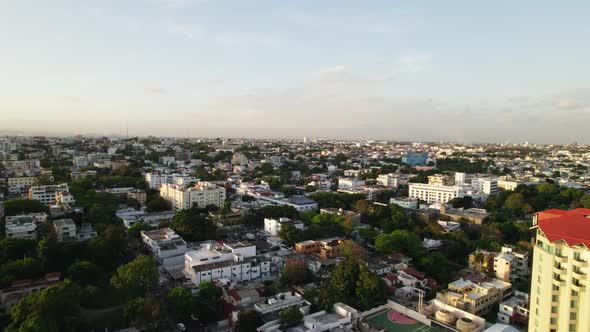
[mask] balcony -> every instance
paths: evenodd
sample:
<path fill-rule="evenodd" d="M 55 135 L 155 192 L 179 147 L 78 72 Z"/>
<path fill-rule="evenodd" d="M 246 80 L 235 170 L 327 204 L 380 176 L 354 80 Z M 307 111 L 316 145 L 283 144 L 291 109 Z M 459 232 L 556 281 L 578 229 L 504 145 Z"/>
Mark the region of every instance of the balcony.
<path fill-rule="evenodd" d="M 572 262 L 573 265 L 578 267 L 585 268 L 583 267 L 588 267 L 589 265 L 587 261 L 577 260 L 579 259 L 573 259 Z"/>
<path fill-rule="evenodd" d="M 554 279 L 552 280 L 553 284 L 553 285 L 557 286 L 562 287 L 565 285 L 565 281 L 563 280 L 558 280 Z"/>
<path fill-rule="evenodd" d="M 576 270 L 572 271 L 572 276 L 577 279 L 585 279 L 586 277 L 586 273 L 585 273 L 581 271 L 577 272 L 575 271 Z"/>
<path fill-rule="evenodd" d="M 556 274 L 561 275 L 565 275 L 567 274 L 567 270 L 563 268 L 555 267 L 554 266 L 553 272 Z"/>
<path fill-rule="evenodd" d="M 584 291 L 585 289 L 585 285 L 584 285 L 580 283 L 576 284 L 577 283 L 572 283 L 571 286 L 572 289 L 578 292 Z"/>
<path fill-rule="evenodd" d="M 556 262 L 563 263 L 567 263 L 568 259 L 568 257 L 566 256 L 559 256 L 555 255 L 554 257 Z"/>

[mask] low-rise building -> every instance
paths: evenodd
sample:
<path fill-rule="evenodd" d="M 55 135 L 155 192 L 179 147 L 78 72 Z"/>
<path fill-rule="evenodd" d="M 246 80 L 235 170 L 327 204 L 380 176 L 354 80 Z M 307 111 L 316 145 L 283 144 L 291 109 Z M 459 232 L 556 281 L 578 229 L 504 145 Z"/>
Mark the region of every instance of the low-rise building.
<path fill-rule="evenodd" d="M 341 256 L 345 253 L 349 253 L 356 257 L 366 257 L 368 254 L 367 250 L 352 240 L 336 238 L 329 238 L 331 239 L 315 240 L 311 240 L 300 242 L 295 244 L 295 251 L 298 252 L 315 256 L 321 259 L 328 259 Z"/>
<path fill-rule="evenodd" d="M 244 243 L 240 242 L 231 244 L 223 244 L 207 242 L 202 244 L 200 249 L 186 252 L 184 258 L 184 272 L 191 280 L 197 286 L 203 282 L 208 281 L 213 281 L 226 278 L 234 282 L 240 282 L 253 280 L 261 278 L 269 278 L 271 271 L 271 266 L 269 258 L 262 255 L 256 257 L 256 247 L 248 243 Z"/>
<path fill-rule="evenodd" d="M 35 279 L 17 280 L 12 282 L 10 286 L 0 291 L 0 304 L 9 312 L 11 307 L 25 297 L 33 292 L 42 290 L 56 284 L 60 281 L 61 274 L 57 272 L 47 273 L 43 278 Z"/>
<path fill-rule="evenodd" d="M 170 228 L 165 228 L 149 231 L 141 231 L 142 242 L 147 246 L 159 263 L 166 267 L 181 266 L 184 264 L 184 255 L 188 250 L 187 243 Z"/>
<path fill-rule="evenodd" d="M 300 230 L 304 230 L 304 224 L 300 221 L 296 221 L 285 217 L 282 217 L 278 219 L 272 218 L 264 218 L 264 231 L 272 236 L 277 236 L 281 229 L 283 225 L 288 224 Z"/>
<path fill-rule="evenodd" d="M 300 325 L 290 328 L 289 330 L 304 332 L 320 332 L 332 330 L 346 330 L 351 329 L 358 319 L 359 315 L 357 310 L 341 302 L 334 304 L 332 312 L 321 311 L 304 316 Z M 284 330 L 281 326 L 279 320 L 273 320 L 257 328 L 257 332 L 279 332 Z"/>
<path fill-rule="evenodd" d="M 58 242 L 69 241 L 77 241 L 76 225 L 72 219 L 60 219 L 53 221 L 53 228 Z"/>
<path fill-rule="evenodd" d="M 12 239 L 18 238 L 21 239 L 35 239 L 37 236 L 37 228 L 39 224 L 47 220 L 47 215 L 44 213 L 33 213 L 29 214 L 26 214 L 6 217 L 5 222 L 5 233 L 7 238 Z"/>
<path fill-rule="evenodd" d="M 403 208 L 412 209 L 418 209 L 419 205 L 419 200 L 414 198 L 408 198 L 399 197 L 395 198 L 390 198 L 390 204 L 394 204 L 398 205 Z"/>
<path fill-rule="evenodd" d="M 496 321 L 511 325 L 526 326 L 528 325 L 529 309 L 529 295 L 523 292 L 515 291 L 514 296 L 504 301 L 499 304 L 499 308 Z"/>
<path fill-rule="evenodd" d="M 448 284 L 448 290 L 437 293 L 437 299 L 442 301 L 449 305 L 479 316 L 484 315 L 510 296 L 512 292 L 512 284 L 497 279 L 480 283 L 475 283 L 468 280 L 460 279 Z"/>
<path fill-rule="evenodd" d="M 528 252 L 522 251 L 518 251 L 510 247 L 502 247 L 501 252 L 494 259 L 494 272 L 497 279 L 511 282 L 517 279 L 526 279 L 529 275 L 529 266 L 528 268 L 529 261 Z"/>
<path fill-rule="evenodd" d="M 64 183 L 57 185 L 53 185 L 33 186 L 29 188 L 29 199 L 37 200 L 46 205 L 53 205 L 57 203 L 58 196 L 62 193 L 69 192 L 68 184 Z"/>
<path fill-rule="evenodd" d="M 409 197 L 412 198 L 421 200 L 431 204 L 434 203 L 445 203 L 456 197 L 463 197 L 465 194 L 463 188 L 459 186 L 434 185 L 421 183 L 409 183 Z"/>

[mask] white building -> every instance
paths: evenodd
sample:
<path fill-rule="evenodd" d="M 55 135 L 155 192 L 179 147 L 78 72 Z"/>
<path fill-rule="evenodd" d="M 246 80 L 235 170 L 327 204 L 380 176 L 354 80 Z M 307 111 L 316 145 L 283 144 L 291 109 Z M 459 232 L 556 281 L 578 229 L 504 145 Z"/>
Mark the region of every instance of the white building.
<path fill-rule="evenodd" d="M 417 199 L 424 201 L 428 203 L 445 203 L 454 198 L 459 197 L 463 197 L 465 194 L 463 188 L 459 186 L 454 186 L 434 185 L 419 183 L 411 183 L 409 186 L 409 197 Z"/>
<path fill-rule="evenodd" d="M 69 192 L 68 184 L 64 183 L 63 184 L 55 185 L 33 186 L 29 188 L 29 199 L 37 200 L 46 205 L 52 205 L 57 204 L 58 194 L 64 192 Z"/>
<path fill-rule="evenodd" d="M 382 185 L 387 187 L 396 188 L 400 185 L 399 176 L 395 174 L 391 173 L 389 174 L 382 174 L 378 175 L 377 179 L 376 179 L 378 183 Z"/>
<path fill-rule="evenodd" d="M 494 271 L 496 278 L 508 282 L 513 281 L 519 278 L 524 279 L 528 276 L 530 272 L 528 267 L 529 259 L 527 252 L 519 252 L 509 247 L 502 247 L 502 251 L 494 259 Z"/>
<path fill-rule="evenodd" d="M 300 230 L 304 230 L 304 225 L 302 222 L 289 219 L 289 218 L 282 217 L 277 220 L 273 218 L 264 218 L 264 228 L 265 232 L 266 232 L 272 236 L 277 236 L 281 229 L 284 224 L 289 224 Z"/>
<path fill-rule="evenodd" d="M 499 310 L 497 316 L 497 321 L 507 324 L 517 324 L 526 325 L 528 321 L 529 313 L 529 294 L 519 291 L 515 291 L 514 296 L 504 301 L 499 304 Z"/>
<path fill-rule="evenodd" d="M 189 175 L 185 174 L 168 174 L 150 173 L 145 174 L 145 179 L 150 189 L 158 190 L 164 184 L 175 184 L 180 185 L 186 187 L 189 183 L 198 181 L 198 179 Z"/>
<path fill-rule="evenodd" d="M 285 292 L 283 293 L 279 293 L 261 302 L 254 304 L 254 309 L 258 312 L 263 315 L 268 314 L 275 312 L 280 311 L 293 306 L 303 306 L 301 305 L 309 306 L 310 304 L 299 293 L 291 292 Z"/>
<path fill-rule="evenodd" d="M 185 189 L 183 186 L 167 184 L 161 185 L 160 192 L 161 197 L 170 202 L 172 207 L 176 210 L 180 210 L 189 209 L 193 207 L 204 208 L 210 205 L 220 207 L 224 204 L 226 196 L 226 192 L 225 188 L 216 185 L 210 182 L 198 182 L 195 186 Z"/>
<path fill-rule="evenodd" d="M 519 182 L 518 181 L 506 180 L 498 180 L 497 183 L 497 187 L 505 190 L 509 190 L 514 191 L 519 184 Z"/>
<path fill-rule="evenodd" d="M 258 200 L 267 203 L 274 205 L 283 206 L 290 206 L 294 208 L 299 212 L 306 211 L 317 210 L 318 206 L 317 202 L 312 199 L 308 198 L 304 196 L 292 196 L 288 198 L 273 197 L 269 196 L 258 195 L 254 195 Z"/>
<path fill-rule="evenodd" d="M 5 233 L 7 238 L 16 239 L 14 238 L 25 239 L 35 239 L 37 236 L 37 228 L 38 224 L 47 220 L 47 215 L 44 213 L 31 213 L 31 214 L 11 216 L 6 217 L 5 222 Z"/>
<path fill-rule="evenodd" d="M 365 181 L 357 179 L 358 178 L 348 177 L 339 177 L 338 180 L 338 189 L 347 190 L 357 190 L 364 186 L 365 185 Z"/>
<path fill-rule="evenodd" d="M 270 276 L 270 262 L 265 256 L 256 256 L 256 247 L 248 243 L 222 244 L 214 243 L 202 243 L 201 249 L 187 252 L 184 257 L 184 268 L 185 273 L 197 287 L 201 283 L 207 281 L 213 281 L 225 278 L 229 279 L 234 282 L 248 281 L 262 278 L 266 278 Z"/>
<path fill-rule="evenodd" d="M 487 195 L 492 195 L 497 194 L 498 190 L 498 186 L 497 179 L 489 177 L 488 178 L 482 177 L 477 177 L 472 180 L 471 186 L 475 192 L 480 193 Z"/>
<path fill-rule="evenodd" d="M 333 312 L 329 313 L 325 311 L 321 311 L 304 316 L 300 325 L 290 328 L 289 331 L 308 332 L 320 332 L 332 330 L 345 331 L 352 330 L 354 325 L 358 319 L 359 315 L 357 310 L 343 303 L 334 303 Z M 279 320 L 273 320 L 257 328 L 257 332 L 278 332 L 285 330 L 281 328 Z"/>
<path fill-rule="evenodd" d="M 187 243 L 170 228 L 163 228 L 165 229 L 160 229 L 148 231 L 141 231 L 142 242 L 147 246 L 159 263 L 166 267 L 181 266 L 184 264 L 184 255 L 188 250 Z"/>
<path fill-rule="evenodd" d="M 53 226 L 56 236 L 58 242 L 69 241 L 77 241 L 77 237 L 76 226 L 72 219 L 61 219 L 53 221 Z"/>

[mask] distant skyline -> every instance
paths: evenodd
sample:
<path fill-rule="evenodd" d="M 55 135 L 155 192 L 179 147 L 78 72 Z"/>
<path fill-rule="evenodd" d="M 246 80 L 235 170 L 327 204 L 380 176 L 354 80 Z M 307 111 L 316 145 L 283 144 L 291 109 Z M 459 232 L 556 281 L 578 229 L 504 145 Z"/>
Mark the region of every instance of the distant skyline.
<path fill-rule="evenodd" d="M 263 1 L 179 0 L 79 1 L 22 1 L 5 1 L 0 12 L 0 132 L 60 135 L 93 134 L 125 134 L 127 120 L 130 135 L 148 136 L 231 137 L 373 139 L 413 141 L 572 143 L 590 143 L 590 63 L 590 26 L 587 22 L 589 1 L 490 1 Z"/>

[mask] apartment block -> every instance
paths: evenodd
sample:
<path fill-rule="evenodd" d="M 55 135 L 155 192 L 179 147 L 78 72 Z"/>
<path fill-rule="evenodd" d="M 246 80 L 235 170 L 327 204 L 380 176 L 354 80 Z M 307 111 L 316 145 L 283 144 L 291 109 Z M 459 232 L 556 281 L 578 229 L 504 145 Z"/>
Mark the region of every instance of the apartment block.
<path fill-rule="evenodd" d="M 465 194 L 463 188 L 456 186 L 435 185 L 419 183 L 411 183 L 409 186 L 409 197 L 430 203 L 445 203 L 456 197 L 463 197 Z"/>
<path fill-rule="evenodd" d="M 204 208 L 209 205 L 213 205 L 220 207 L 224 204 L 226 196 L 225 188 L 216 185 L 210 182 L 199 182 L 194 187 L 186 188 L 186 190 L 183 186 L 167 184 L 161 185 L 160 192 L 161 197 L 170 202 L 172 207 L 176 210 L 180 210 L 189 209 L 193 207 Z"/>

